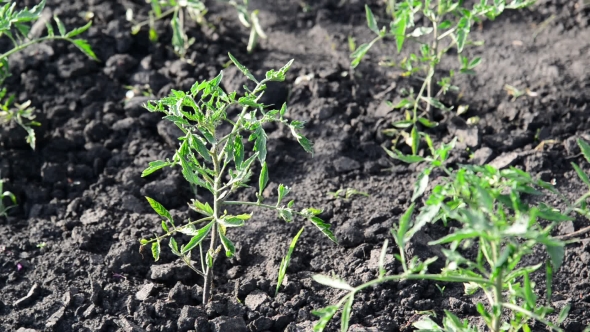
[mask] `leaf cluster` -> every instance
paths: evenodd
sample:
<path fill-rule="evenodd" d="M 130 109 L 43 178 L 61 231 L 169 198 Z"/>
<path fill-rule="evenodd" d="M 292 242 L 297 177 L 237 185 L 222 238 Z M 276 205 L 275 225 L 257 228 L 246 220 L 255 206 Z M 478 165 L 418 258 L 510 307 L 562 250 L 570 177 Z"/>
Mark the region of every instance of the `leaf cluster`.
<path fill-rule="evenodd" d="M 20 10 L 16 8 L 16 2 L 8 2 L 0 7 L 0 38 L 6 36 L 12 43 L 12 48 L 0 54 L 0 124 L 3 125 L 13 120 L 27 132 L 27 141 L 34 150 L 35 146 L 35 133 L 32 127 L 40 124 L 34 120 L 34 108 L 30 107 L 31 101 L 20 104 L 15 103 L 13 96 L 7 97 L 6 89 L 2 87 L 3 83 L 10 75 L 10 70 L 8 62 L 9 56 L 37 43 L 52 40 L 64 40 L 72 43 L 81 51 L 89 57 L 95 60 L 98 60 L 95 54 L 87 41 L 76 37 L 91 28 L 92 22 L 68 32 L 62 21 L 56 16 L 54 16 L 54 21 L 57 26 L 58 34 L 55 34 L 54 29 L 50 22 L 45 22 L 48 34 L 47 36 L 39 38 L 32 38 L 29 36 L 32 22 L 39 20 L 47 0 L 43 0 L 38 4 L 30 9 L 26 7 Z"/>
<path fill-rule="evenodd" d="M 462 54 L 467 45 L 482 46 L 484 41 L 470 41 L 469 36 L 472 26 L 484 19 L 495 19 L 507 9 L 520 9 L 532 4 L 535 0 L 515 0 L 508 3 L 504 0 L 497 1 L 483 0 L 475 3 L 472 8 L 467 8 L 465 1 L 447 0 L 405 0 L 388 2 L 388 12 L 393 16 L 388 25 L 380 25 L 369 6 L 365 6 L 367 25 L 376 36 L 370 42 L 355 46 L 351 55 L 353 68 L 357 66 L 377 41 L 393 39 L 399 54 L 407 41 L 412 40 L 419 44 L 419 52 L 411 53 L 396 64 L 402 71 L 402 76 L 420 75 L 423 83 L 420 89 L 417 93 L 412 90 L 406 92 L 406 96 L 396 105 L 389 103 L 390 107 L 404 111 L 406 119 L 392 123 L 394 128 L 386 130 L 385 133 L 394 137 L 394 147 L 400 139 L 412 148 L 412 154 L 417 155 L 422 128 L 432 128 L 438 124 L 434 121 L 433 109 L 438 109 L 444 112 L 452 111 L 452 107 L 448 107 L 440 101 L 440 97 L 450 91 L 459 91 L 458 87 L 451 84 L 456 72 L 453 70 L 436 82 L 439 92 L 434 91 L 434 74 L 438 65 L 442 59 L 451 49 L 455 49 L 459 59 L 459 72 L 463 74 L 475 74 L 474 70 L 481 62 L 480 56 L 470 59 Z M 417 26 L 418 18 L 423 18 L 424 26 Z M 387 60 L 386 65 L 395 66 L 395 62 Z"/>
<path fill-rule="evenodd" d="M 3 190 L 4 183 L 4 179 L 0 178 L 0 217 L 6 217 L 7 213 L 10 209 L 15 207 L 17 203 L 16 198 L 16 197 L 12 192 Z M 4 199 L 8 199 L 12 202 L 13 206 L 8 206 L 4 205 Z"/>
<path fill-rule="evenodd" d="M 198 273 L 204 275 L 213 264 L 218 253 L 222 248 L 228 257 L 234 256 L 235 246 L 228 236 L 228 229 L 242 226 L 252 217 L 251 213 L 233 215 L 224 210 L 223 206 L 251 206 L 275 211 L 278 217 L 287 222 L 292 222 L 295 216 L 300 216 L 308 220 L 330 239 L 336 241 L 327 223 L 317 216 L 323 211 L 312 208 L 306 208 L 298 211 L 294 207 L 294 201 L 284 202 L 291 188 L 281 184 L 277 187 L 277 203 L 265 204 L 263 193 L 269 181 L 269 171 L 267 163 L 267 135 L 263 125 L 268 122 L 277 122 L 289 127 L 293 136 L 307 152 L 312 153 L 313 147 L 307 138 L 300 133 L 304 123 L 300 121 L 289 121 L 286 117 L 287 107 L 284 103 L 280 109 L 272 109 L 259 101 L 266 89 L 266 83 L 273 81 L 284 81 L 292 61 L 277 70 L 269 70 L 263 79 L 259 80 L 230 53 L 229 58 L 245 76 L 257 85 L 252 91 L 245 86 L 244 96 L 238 96 L 237 92 L 225 92 L 221 86 L 223 72 L 211 80 L 195 83 L 188 92 L 173 90 L 169 96 L 145 105 L 149 111 L 164 113 L 164 119 L 175 124 L 184 133 L 179 139 L 179 146 L 171 159 L 151 162 L 141 176 L 147 176 L 162 168 L 179 166 L 184 177 L 191 185 L 205 189 L 213 195 L 212 204 L 194 199 L 188 206 L 205 217 L 195 221 L 188 220 L 184 225 L 177 227 L 169 212 L 159 203 L 148 197 L 149 204 L 163 218 L 162 227 L 165 234 L 140 241 L 143 246 L 151 243 L 153 257 L 158 260 L 160 253 L 160 243 L 165 238 L 169 238 L 169 245 L 173 253 L 181 258 Z M 248 187 L 257 164 L 259 165 L 257 202 L 229 201 L 233 194 L 241 188 Z M 192 266 L 190 258 L 191 250 L 200 247 L 202 273 Z M 191 236 L 189 243 L 180 246 L 174 236 L 177 232 Z M 211 247 L 204 257 L 201 244 L 207 237 L 211 237 Z M 252 151 L 246 151 L 245 141 L 254 142 Z M 231 117 L 229 110 L 242 108 L 237 116 Z M 214 247 L 218 237 L 221 243 L 219 248 Z M 198 230 L 195 226 L 200 223 L 207 223 Z M 223 131 L 223 127 L 232 129 Z"/>
<path fill-rule="evenodd" d="M 148 14 L 148 19 L 143 21 L 135 21 L 133 9 L 128 9 L 126 13 L 127 20 L 133 23 L 132 30 L 132 34 L 137 34 L 146 24 L 149 28 L 149 37 L 152 42 L 158 42 L 159 36 L 155 27 L 156 22 L 165 18 L 171 16 L 170 25 L 172 29 L 172 39 L 171 43 L 176 54 L 182 58 L 186 57 L 189 47 L 195 42 L 195 38 L 190 38 L 187 34 L 186 22 L 187 16 L 195 22 L 201 25 L 207 24 L 205 17 L 207 10 L 204 1 L 198 0 L 149 0 L 151 8 Z M 258 10 L 248 11 L 249 0 L 242 0 L 241 3 L 234 0 L 217 0 L 226 3 L 234 7 L 238 14 L 238 18 L 241 24 L 250 29 L 250 35 L 247 49 L 249 53 L 254 49 L 259 38 L 267 38 L 258 20 Z"/>
<path fill-rule="evenodd" d="M 404 272 L 399 275 L 386 275 L 383 260 L 387 246 L 385 241 L 379 265 L 378 278 L 356 287 L 349 286 L 345 281 L 322 276 L 314 276 L 315 281 L 328 286 L 349 291 L 339 303 L 314 312 L 319 318 L 313 331 L 322 331 L 336 312 L 342 307 L 342 331 L 346 331 L 350 317 L 350 310 L 355 294 L 373 285 L 387 281 L 408 280 L 433 280 L 443 282 L 459 282 L 464 284 L 466 295 L 472 295 L 481 291 L 488 303 L 479 302 L 476 309 L 491 331 L 531 331 L 531 322 L 539 321 L 556 331 L 563 331 L 559 326 L 567 316 L 570 306 L 564 306 L 553 323 L 547 317 L 555 311 L 544 303 L 551 303 L 553 273 L 563 264 L 566 242 L 551 236 L 552 230 L 561 222 L 573 220 L 573 212 L 588 217 L 587 200 L 590 196 L 590 191 L 574 202 L 569 201 L 551 184 L 534 178 L 529 174 L 516 168 L 499 170 L 489 165 L 480 166 L 464 165 L 455 170 L 447 168 L 445 163 L 454 142 L 432 150 L 432 157 L 408 156 L 391 152 L 392 156 L 410 163 L 423 162 L 427 164 L 423 172 L 419 174 L 415 186 L 411 205 L 391 231 L 393 238 L 400 250 L 394 257 L 401 262 Z M 429 274 L 429 265 L 440 258 L 433 257 L 422 262 L 413 257 L 409 262 L 405 256 L 404 248 L 414 235 L 426 225 L 438 221 L 456 226 L 448 234 L 429 243 L 443 246 L 442 252 L 446 261 L 445 267 L 438 274 Z M 442 327 L 426 316 L 413 325 L 420 331 L 476 331 L 468 322 L 458 319 L 452 312 L 445 312 Z M 546 273 L 545 300 L 538 298 L 531 274 L 541 270 Z M 533 254 L 533 249 L 541 245 L 549 255 L 546 262 L 527 266 L 525 258 Z M 568 209 L 562 210 L 551 207 L 542 200 L 546 193 L 554 194 L 563 199 Z M 428 196 L 424 197 L 431 176 L 435 169 L 442 174 Z M 577 164 L 571 163 L 581 180 L 590 188 L 590 180 Z M 579 139 L 582 154 L 590 163 L 590 145 Z M 505 309 L 509 311 L 508 320 L 503 313 Z M 423 206 L 417 208 L 420 198 Z"/>

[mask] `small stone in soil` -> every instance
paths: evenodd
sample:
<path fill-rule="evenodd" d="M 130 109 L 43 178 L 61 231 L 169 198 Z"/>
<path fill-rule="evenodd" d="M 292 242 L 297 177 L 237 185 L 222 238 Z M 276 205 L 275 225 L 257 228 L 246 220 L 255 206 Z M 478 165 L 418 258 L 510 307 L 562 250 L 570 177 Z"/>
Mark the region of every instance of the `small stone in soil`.
<path fill-rule="evenodd" d="M 507 153 L 504 153 L 501 155 L 497 157 L 492 161 L 488 164 L 498 169 L 502 169 L 509 166 L 513 165 L 519 157 L 519 154 L 515 152 L 511 152 Z"/>
<path fill-rule="evenodd" d="M 226 316 L 222 316 L 214 319 L 209 322 L 212 328 L 212 332 L 247 332 L 248 330 L 246 325 L 244 319 L 239 317 L 235 317 L 231 318 Z"/>
<path fill-rule="evenodd" d="M 35 300 L 38 296 L 40 293 L 41 289 L 39 285 L 38 284 L 34 284 L 26 296 L 16 301 L 14 304 L 15 307 L 23 307 L 29 304 Z"/>
<path fill-rule="evenodd" d="M 136 293 L 136 299 L 142 301 L 146 300 L 151 294 L 155 286 L 153 283 L 150 283 L 143 285 L 141 289 Z"/>
<path fill-rule="evenodd" d="M 259 309 L 261 305 L 269 300 L 269 298 L 267 294 L 259 290 L 256 290 L 248 295 L 245 300 L 245 305 L 251 310 L 255 311 Z"/>
<path fill-rule="evenodd" d="M 53 330 L 54 328 L 60 321 L 63 317 L 65 312 L 65 306 L 61 306 L 57 311 L 50 316 L 46 323 L 45 327 L 50 330 Z"/>
<path fill-rule="evenodd" d="M 190 287 L 187 286 L 178 281 L 174 287 L 170 290 L 168 297 L 168 299 L 177 303 L 181 305 L 186 304 L 190 301 L 191 297 L 191 291 Z"/>
<path fill-rule="evenodd" d="M 339 173 L 348 172 L 358 169 L 361 167 L 360 163 L 355 160 L 352 159 L 347 157 L 340 157 L 333 161 L 333 165 L 335 170 Z"/>
<path fill-rule="evenodd" d="M 488 147 L 483 147 L 475 151 L 471 160 L 473 164 L 478 165 L 483 165 L 487 163 L 491 158 L 493 154 L 493 150 Z"/>

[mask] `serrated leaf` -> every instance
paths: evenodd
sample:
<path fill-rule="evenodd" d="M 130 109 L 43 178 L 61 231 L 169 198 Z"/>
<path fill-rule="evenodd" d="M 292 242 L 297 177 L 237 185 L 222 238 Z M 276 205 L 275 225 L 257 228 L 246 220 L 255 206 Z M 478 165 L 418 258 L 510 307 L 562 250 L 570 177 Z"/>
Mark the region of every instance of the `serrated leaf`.
<path fill-rule="evenodd" d="M 54 35 L 54 31 L 52 26 L 47 20 L 45 24 L 48 32 L 48 36 L 51 37 L 55 36 Z"/>
<path fill-rule="evenodd" d="M 158 170 L 170 165 L 170 163 L 165 161 L 157 160 L 159 161 L 154 161 L 149 163 L 149 167 L 147 168 L 143 171 L 141 176 L 144 177 L 145 177 L 153 173 Z"/>
<path fill-rule="evenodd" d="M 426 169 L 425 170 L 421 172 L 414 186 L 414 189 L 413 194 L 411 200 L 413 202 L 418 198 L 423 195 L 428 185 L 429 181 L 429 171 L 430 170 Z"/>
<path fill-rule="evenodd" d="M 290 188 L 282 184 L 279 184 L 278 191 L 278 195 L 277 206 L 279 206 L 285 196 L 290 192 Z"/>
<path fill-rule="evenodd" d="M 141 239 L 140 242 L 140 243 L 142 246 L 147 244 L 148 242 L 149 244 L 149 240 L 145 239 Z"/>
<path fill-rule="evenodd" d="M 193 199 L 192 202 L 194 210 L 195 210 L 208 216 L 212 216 L 214 211 L 213 212 L 213 208 L 207 203 L 204 203 L 204 204 L 199 201 L 195 199 Z"/>
<path fill-rule="evenodd" d="M 259 83 L 258 82 L 251 72 L 244 66 L 230 53 L 228 53 L 230 59 L 239 70 L 249 79 L 257 83 Z"/>
<path fill-rule="evenodd" d="M 166 221 L 163 220 L 161 223 L 161 226 L 163 230 L 167 233 L 169 232 L 169 231 Z"/>
<path fill-rule="evenodd" d="M 356 49 L 350 56 L 353 60 L 351 63 L 351 67 L 356 68 L 362 59 L 366 54 L 373 44 L 373 42 L 369 43 L 364 43 L 358 46 Z"/>
<path fill-rule="evenodd" d="M 74 39 L 76 40 L 72 40 L 72 43 L 85 54 L 89 57 L 97 61 L 99 61 L 99 60 L 86 40 L 80 39 Z"/>
<path fill-rule="evenodd" d="M 251 214 L 241 214 L 243 215 L 234 216 L 228 215 L 230 216 L 225 216 L 218 221 L 219 223 L 225 227 L 240 227 L 244 225 L 244 221 L 249 219 L 251 218 Z"/>
<path fill-rule="evenodd" d="M 58 17 L 59 16 L 54 16 L 54 19 L 57 24 L 58 28 L 58 30 L 61 36 L 65 36 L 66 34 L 66 29 L 63 23 Z"/>
<path fill-rule="evenodd" d="M 433 30 L 433 28 L 429 27 L 419 27 L 417 28 L 409 34 L 407 35 L 410 37 L 418 38 L 419 37 L 430 34 Z"/>
<path fill-rule="evenodd" d="M 281 108 L 280 113 L 279 112 L 281 119 L 284 116 L 287 110 L 287 104 L 285 103 L 284 102 Z"/>
<path fill-rule="evenodd" d="M 76 36 L 88 30 L 92 25 L 92 21 L 89 21 L 87 24 L 81 27 L 74 29 L 66 34 L 65 37 L 67 38 L 71 38 Z"/>
<path fill-rule="evenodd" d="M 385 152 L 392 158 L 400 160 L 407 163 L 414 163 L 421 162 L 427 159 L 424 159 L 426 158 L 416 155 L 403 155 L 400 151 L 396 150 L 392 151 L 384 147 Z"/>
<path fill-rule="evenodd" d="M 157 241 L 153 243 L 151 249 L 153 257 L 156 260 L 154 261 L 158 261 L 160 256 L 160 243 L 161 242 Z"/>
<path fill-rule="evenodd" d="M 222 232 L 220 228 L 218 233 L 223 246 L 227 257 L 232 257 L 235 253 L 235 247 L 231 240 L 228 239 L 223 232 Z"/>
<path fill-rule="evenodd" d="M 313 330 L 313 332 L 322 332 L 339 308 L 336 306 L 329 306 L 324 308 L 312 311 L 311 313 L 314 315 L 319 317 L 319 318 L 318 322 L 314 325 Z"/>
<path fill-rule="evenodd" d="M 262 169 L 259 176 L 259 201 L 262 201 L 262 195 L 265 188 L 269 180 L 268 170 L 268 166 L 266 162 L 264 162 L 262 166 Z"/>
<path fill-rule="evenodd" d="M 174 254 L 178 256 L 180 256 L 181 255 L 178 249 L 178 245 L 176 241 L 173 237 L 170 237 L 169 242 L 169 246 Z"/>
<path fill-rule="evenodd" d="M 254 146 L 254 151 L 258 152 L 258 158 L 261 163 L 265 161 L 267 153 L 267 136 L 262 126 L 259 126 L 256 131 L 256 138 Z"/>
<path fill-rule="evenodd" d="M 366 15 L 367 22 L 368 26 L 371 30 L 377 34 L 379 34 L 379 29 L 377 25 L 377 23 L 373 14 L 371 10 L 368 5 L 365 5 Z"/>
<path fill-rule="evenodd" d="M 354 288 L 344 281 L 339 279 L 335 279 L 327 276 L 321 275 L 313 275 L 312 278 L 315 281 L 323 285 L 338 289 L 346 290 L 348 291 L 352 291 L 355 289 Z"/>
<path fill-rule="evenodd" d="M 159 215 L 165 218 L 171 222 L 172 223 L 173 223 L 173 219 L 171 215 L 167 209 L 161 204 L 155 200 L 151 198 L 146 196 L 146 198 L 153 210 Z"/>
<path fill-rule="evenodd" d="M 580 179 L 590 188 L 590 180 L 588 177 L 578 165 L 572 162 L 573 163 L 571 163 L 577 174 Z"/>
<path fill-rule="evenodd" d="M 240 170 L 244 159 L 244 149 L 243 140 L 242 136 L 238 135 L 237 135 L 234 142 L 234 152 L 233 150 L 234 156 L 234 160 L 236 167 L 236 169 Z"/>
<path fill-rule="evenodd" d="M 203 240 L 209 232 L 215 221 L 213 221 L 208 224 L 202 228 L 198 230 L 196 235 L 194 235 L 186 246 L 182 247 L 181 252 L 183 254 L 185 254 L 193 249 L 203 241 Z"/>
<path fill-rule="evenodd" d="M 326 223 L 320 218 L 316 216 L 313 216 L 308 219 L 321 231 L 321 232 L 331 240 L 337 244 L 337 240 L 333 233 L 330 229 L 330 224 Z"/>
<path fill-rule="evenodd" d="M 407 15 L 406 13 L 402 13 L 399 18 L 396 19 L 395 30 L 395 37 L 397 49 L 398 53 L 400 53 L 403 47 L 404 42 L 406 37 L 407 19 Z"/>

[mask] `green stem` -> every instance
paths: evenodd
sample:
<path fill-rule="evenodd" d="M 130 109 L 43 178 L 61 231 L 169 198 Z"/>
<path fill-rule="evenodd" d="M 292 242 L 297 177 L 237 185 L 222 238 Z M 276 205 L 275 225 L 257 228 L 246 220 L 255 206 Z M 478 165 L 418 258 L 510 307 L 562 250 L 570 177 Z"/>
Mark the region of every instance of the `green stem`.
<path fill-rule="evenodd" d="M 494 298 L 493 296 L 494 301 L 492 311 L 493 316 L 492 329 L 493 332 L 500 332 L 502 312 L 501 308 L 503 307 L 501 305 L 503 301 L 502 289 L 503 287 L 503 273 L 501 269 L 499 273 L 496 277 L 494 285 Z M 499 312 L 495 313 L 494 310 L 496 306 Z"/>
<path fill-rule="evenodd" d="M 159 20 L 175 12 L 176 8 L 173 8 L 166 11 L 160 15 L 155 17 L 154 20 L 155 21 Z M 146 20 L 138 23 L 135 23 L 135 26 L 141 27 L 146 25 L 150 23 L 150 20 Z"/>
<path fill-rule="evenodd" d="M 65 40 L 70 42 L 72 41 L 71 39 L 59 36 L 48 36 L 36 39 L 35 39 L 19 45 L 12 49 L 0 55 L 0 61 L 5 59 L 14 54 L 21 51 L 26 48 L 32 45 L 43 42 L 51 40 Z"/>
<path fill-rule="evenodd" d="M 381 283 L 389 281 L 410 280 L 431 280 L 445 282 L 452 282 L 467 283 L 472 282 L 476 283 L 480 285 L 492 285 L 491 281 L 481 278 L 470 277 L 460 276 L 446 276 L 439 274 L 413 274 L 405 275 L 401 274 L 403 275 L 386 276 L 382 278 L 375 279 L 356 287 L 353 291 L 356 292 L 360 291 L 368 287 Z"/>
<path fill-rule="evenodd" d="M 213 205 L 213 218 L 215 221 L 211 229 L 211 238 L 209 252 L 213 257 L 211 265 L 207 265 L 203 290 L 203 305 L 205 305 L 209 302 L 211 295 L 213 276 L 213 268 L 216 256 L 215 252 L 217 244 L 217 223 L 219 216 L 219 209 L 220 203 L 219 198 L 222 175 L 220 171 L 220 160 L 217 151 L 217 145 L 214 145 L 212 149 L 212 159 L 214 166 L 215 180 L 213 190 L 214 200 Z"/>

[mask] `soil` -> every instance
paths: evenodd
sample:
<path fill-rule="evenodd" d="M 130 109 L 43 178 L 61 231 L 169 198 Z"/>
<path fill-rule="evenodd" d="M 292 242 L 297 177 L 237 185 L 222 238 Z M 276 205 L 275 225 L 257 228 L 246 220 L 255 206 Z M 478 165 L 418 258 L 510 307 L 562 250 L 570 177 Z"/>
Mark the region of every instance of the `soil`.
<path fill-rule="evenodd" d="M 311 331 L 315 319 L 311 311 L 336 302 L 342 294 L 311 281 L 314 273 L 334 273 L 354 285 L 375 278 L 378 253 L 391 228 L 408 206 L 417 169 L 386 158 L 380 146 L 391 140 L 381 132 L 402 115 L 388 109 L 383 100 L 399 100 L 402 88 L 417 87 L 419 83 L 399 76 L 398 70 L 375 65 L 386 55 L 395 55 L 392 43 L 377 45 L 358 68 L 350 71 L 347 38 L 355 35 L 358 43 L 369 40 L 362 0 L 320 0 L 306 2 L 286 0 L 252 1 L 269 36 L 252 55 L 245 52 L 248 35 L 229 8 L 211 1 L 208 19 L 214 28 L 191 27 L 189 33 L 196 40 L 188 55 L 194 65 L 179 60 L 169 48 L 171 36 L 166 21 L 159 25 L 160 42 L 151 44 L 145 31 L 133 37 L 124 12 L 131 7 L 139 17 L 147 17 L 147 6 L 143 0 L 49 0 L 47 6 L 70 28 L 84 24 L 80 12 L 94 12 L 94 25 L 86 35 L 101 62 L 93 62 L 67 43 L 54 42 L 37 46 L 10 58 L 13 74 L 7 85 L 21 102 L 30 99 L 38 111 L 37 149 L 33 152 L 24 141 L 24 132 L 14 126 L 0 129 L 0 170 L 9 190 L 17 194 L 19 206 L 0 222 L 0 331 Z M 253 221 L 232 233 L 238 251 L 235 258 L 217 260 L 213 302 L 201 305 L 202 278 L 178 262 L 166 249 L 156 264 L 147 250 L 140 253 L 139 239 L 160 231 L 159 220 L 142 196 L 148 195 L 159 201 L 179 219 L 191 216 L 185 203 L 195 197 L 177 169 L 164 170 L 146 178 L 139 177 L 147 162 L 172 156 L 174 137 L 167 124 L 141 107 L 147 97 L 125 100 L 126 86 L 149 87 L 155 96 L 163 97 L 172 89 L 188 89 L 196 80 L 211 79 L 227 64 L 229 51 L 258 75 L 296 59 L 285 84 L 274 86 L 264 102 L 274 104 L 289 103 L 289 118 L 309 120 L 306 133 L 315 144 L 315 156 L 307 155 L 281 126 L 268 127 L 270 187 L 282 183 L 292 186 L 297 205 L 324 208 L 323 217 L 331 224 L 341 244 L 335 245 L 308 224 L 295 250 L 281 293 L 274 297 L 278 267 L 302 221 L 286 224 L 269 212 L 257 210 Z M 500 157 L 506 163 L 552 181 L 572 199 L 586 191 L 569 164 L 573 160 L 589 172 L 590 166 L 580 155 L 574 140 L 580 137 L 590 139 L 590 28 L 590 7 L 581 1 L 541 0 L 529 9 L 510 12 L 492 22 L 484 22 L 473 29 L 473 39 L 485 39 L 485 46 L 469 49 L 470 56 L 480 55 L 484 59 L 475 76 L 456 76 L 462 93 L 444 99 L 449 106 L 469 105 L 469 112 L 460 116 L 440 114 L 441 125 L 429 133 L 440 143 L 460 137 L 453 161 L 467 163 L 472 152 L 481 163 Z M 401 282 L 381 285 L 357 295 L 349 331 L 408 331 L 418 311 L 450 311 L 478 322 L 473 298 L 464 296 L 462 285 L 448 284 L 441 293 L 434 282 Z M 571 302 L 572 309 L 564 324 L 566 331 L 580 331 L 590 323 L 590 239 L 568 246 L 564 265 L 555 275 L 553 305 L 559 307 Z M 335 200 L 327 194 L 340 188 L 355 188 L 371 196 Z M 240 88 L 245 80 L 231 67 L 226 70 L 223 85 L 229 89 Z M 416 255 L 427 258 L 437 253 L 417 239 L 412 245 Z M 532 92 L 514 100 L 503 89 L 505 83 Z M 563 224 L 557 232 L 568 233 L 588 225 L 586 220 Z M 444 228 L 432 225 L 421 238 L 444 235 Z M 378 17 L 386 17 L 382 1 L 370 2 Z M 477 125 L 466 127 L 463 121 L 476 115 L 481 119 Z M 452 55 L 440 70 L 457 67 Z M 338 314 L 326 331 L 339 330 Z M 388 270 L 396 272 L 400 265 L 389 259 Z M 311 74 L 314 78 L 295 84 L 295 78 Z M 551 140 L 538 152 L 532 151 L 542 140 Z M 254 191 L 246 189 L 241 195 L 252 198 Z M 537 276 L 537 285 L 544 286 L 543 276 Z M 540 323 L 533 330 L 544 330 Z"/>

